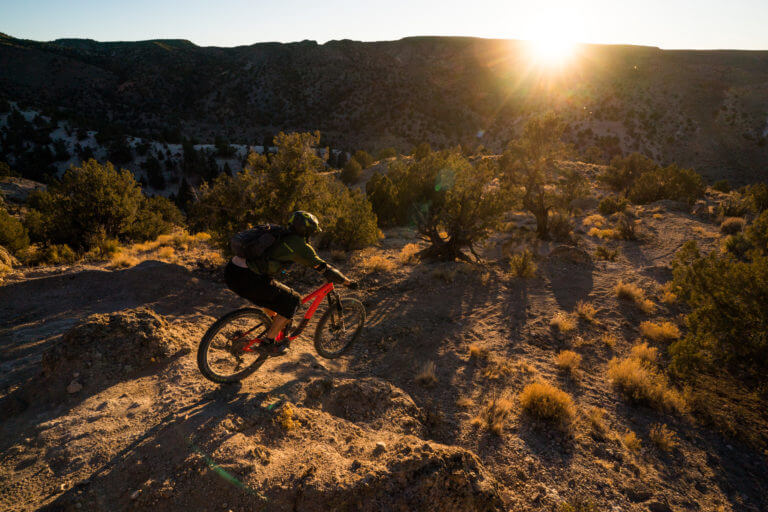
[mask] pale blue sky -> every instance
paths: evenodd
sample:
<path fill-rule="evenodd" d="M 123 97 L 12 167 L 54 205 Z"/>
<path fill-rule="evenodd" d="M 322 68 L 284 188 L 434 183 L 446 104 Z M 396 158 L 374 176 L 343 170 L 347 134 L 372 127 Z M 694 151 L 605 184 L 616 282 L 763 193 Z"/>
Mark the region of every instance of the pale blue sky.
<path fill-rule="evenodd" d="M 0 32 L 27 39 L 46 40 L 68 37 L 90 38 L 102 41 L 184 38 L 205 46 L 234 46 L 266 41 L 286 42 L 312 39 L 321 43 L 332 39 L 391 40 L 414 35 L 456 35 L 520 39 L 546 38 L 551 34 L 577 42 L 638 44 L 674 48 L 768 49 L 768 0 L 701 1 L 649 0 L 627 2 L 619 0 L 542 0 L 512 1 L 494 0 L 450 1 L 393 0 L 385 2 L 367 2 L 363 0 L 267 1 L 226 0 L 208 1 L 135 0 L 130 2 L 103 0 L 0 0 Z"/>

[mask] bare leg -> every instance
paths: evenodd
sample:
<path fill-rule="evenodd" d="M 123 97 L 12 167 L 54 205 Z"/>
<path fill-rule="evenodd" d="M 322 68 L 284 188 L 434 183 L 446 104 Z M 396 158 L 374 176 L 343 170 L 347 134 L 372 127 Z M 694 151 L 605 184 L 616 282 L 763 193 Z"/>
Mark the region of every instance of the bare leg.
<path fill-rule="evenodd" d="M 273 317 L 272 323 L 266 335 L 270 339 L 274 340 L 275 338 L 288 322 L 289 319 L 277 314 Z"/>

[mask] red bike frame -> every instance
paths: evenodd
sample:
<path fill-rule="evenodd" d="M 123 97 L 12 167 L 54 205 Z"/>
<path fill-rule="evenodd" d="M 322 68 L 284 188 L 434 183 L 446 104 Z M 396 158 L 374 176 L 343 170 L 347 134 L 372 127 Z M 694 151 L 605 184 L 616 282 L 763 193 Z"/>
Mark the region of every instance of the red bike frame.
<path fill-rule="evenodd" d="M 286 336 L 284 331 L 290 328 L 290 324 L 278 334 L 275 341 L 281 341 L 286 339 L 290 342 L 301 334 L 325 297 L 335 289 L 333 283 L 328 282 L 316 290 L 305 297 L 301 299 L 302 304 L 313 301 L 308 309 L 299 325 L 290 335 Z M 256 337 L 247 342 L 242 350 L 252 352 L 251 346 L 257 343 L 263 343 L 262 338 Z"/>

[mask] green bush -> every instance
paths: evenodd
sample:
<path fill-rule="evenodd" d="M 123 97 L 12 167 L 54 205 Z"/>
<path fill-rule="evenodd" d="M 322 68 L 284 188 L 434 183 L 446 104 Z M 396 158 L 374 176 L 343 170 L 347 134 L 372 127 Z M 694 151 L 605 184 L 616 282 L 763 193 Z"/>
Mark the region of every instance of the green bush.
<path fill-rule="evenodd" d="M 615 229 L 620 239 L 625 240 L 637 240 L 638 237 L 636 229 L 636 225 L 630 217 L 623 213 L 620 213 L 616 222 Z"/>
<path fill-rule="evenodd" d="M 664 199 L 679 201 L 691 204 L 697 199 L 703 196 L 705 188 L 702 176 L 690 169 L 685 169 L 673 164 L 666 167 L 660 167 L 642 174 L 635 182 L 629 193 L 630 200 L 636 204 L 645 204 Z"/>
<path fill-rule="evenodd" d="M 565 241 L 569 240 L 572 229 L 572 227 L 569 214 L 566 212 L 557 211 L 553 212 L 550 212 L 548 223 L 550 233 L 553 239 L 559 241 Z"/>
<path fill-rule="evenodd" d="M 388 148 L 384 148 L 380 150 L 377 154 L 377 160 L 381 160 L 398 156 L 397 155 L 397 151 L 394 147 L 390 147 Z"/>
<path fill-rule="evenodd" d="M 688 336 L 669 347 L 673 368 L 683 372 L 699 367 L 718 368 L 728 368 L 735 373 L 753 382 L 755 378 L 764 380 L 768 367 L 768 257 L 758 252 L 753 252 L 751 261 L 739 261 L 728 254 L 722 255 L 713 252 L 707 255 L 701 254 L 695 242 L 689 240 L 677 254 L 673 263 L 673 281 L 676 294 L 687 303 L 691 310 L 686 319 Z"/>
<path fill-rule="evenodd" d="M 375 161 L 371 154 L 363 150 L 359 150 L 354 153 L 355 154 L 351 157 L 358 162 L 363 169 L 370 167 Z"/>
<path fill-rule="evenodd" d="M 33 265 L 51 265 L 70 264 L 74 263 L 77 259 L 76 253 L 66 244 L 52 244 L 44 247 L 35 252 L 30 262 Z"/>
<path fill-rule="evenodd" d="M 757 183 L 744 187 L 742 194 L 745 207 L 752 211 L 756 216 L 768 209 L 768 184 L 764 183 Z"/>
<path fill-rule="evenodd" d="M 617 196 L 607 196 L 598 203 L 598 210 L 601 214 L 607 216 L 619 212 L 623 212 L 628 207 L 629 203 L 626 198 Z"/>
<path fill-rule="evenodd" d="M 3 246 L 16 256 L 29 246 L 30 240 L 26 229 L 22 223 L 7 212 L 4 208 L 0 207 L 0 246 Z"/>
<path fill-rule="evenodd" d="M 378 172 L 374 172 L 371 178 L 366 184 L 366 195 L 372 206 L 373 210 L 376 214 L 381 226 L 392 226 L 406 222 L 406 216 L 400 208 L 397 188 L 389 177 Z"/>
<path fill-rule="evenodd" d="M 150 198 L 144 197 L 135 220 L 130 227 L 126 234 L 129 239 L 135 241 L 140 241 L 153 240 L 160 235 L 169 233 L 176 226 L 181 227 L 184 223 L 183 215 L 173 202 L 166 198 L 161 196 L 155 196 Z"/>
<path fill-rule="evenodd" d="M 267 222 L 284 223 L 292 211 L 301 209 L 315 212 L 327 232 L 326 241 L 345 247 L 362 247 L 375 242 L 378 238 L 376 218 L 366 198 L 361 194 L 351 191 L 337 180 L 323 173 L 325 163 L 315 153 L 320 137 L 319 133 L 296 133 L 286 134 L 281 132 L 273 140 L 278 149 L 270 158 L 251 152 L 244 170 L 233 176 L 221 175 L 210 184 L 203 184 L 198 192 L 198 199 L 189 205 L 189 223 L 192 229 L 211 233 L 224 247 L 232 234 L 255 224 Z"/>
<path fill-rule="evenodd" d="M 347 184 L 354 184 L 358 182 L 361 178 L 363 169 L 356 159 L 353 158 L 346 163 L 341 173 L 340 177 L 341 181 Z"/>
<path fill-rule="evenodd" d="M 745 230 L 745 236 L 752 248 L 764 255 L 768 254 L 768 210 L 761 213 Z"/>
<path fill-rule="evenodd" d="M 713 189 L 720 192 L 725 193 L 726 193 L 730 192 L 731 188 L 729 184 L 728 180 L 724 179 L 723 180 L 719 180 L 715 182 L 712 186 Z"/>
<path fill-rule="evenodd" d="M 750 241 L 741 233 L 739 233 L 726 237 L 723 243 L 723 248 L 729 253 L 741 260 L 746 259 L 749 252 L 753 247 Z"/>
<path fill-rule="evenodd" d="M 614 157 L 611 161 L 610 166 L 602 173 L 598 176 L 598 180 L 601 181 L 614 191 L 627 193 L 632 187 L 640 176 L 659 167 L 654 161 L 639 153 L 633 153 L 625 157 Z"/>
<path fill-rule="evenodd" d="M 127 237 L 137 217 L 143 198 L 140 187 L 129 170 L 116 170 L 109 162 L 103 165 L 92 159 L 82 163 L 81 167 L 73 167 L 66 171 L 61 182 L 52 184 L 47 191 L 37 191 L 30 195 L 29 206 L 38 213 L 32 215 L 31 224 L 34 228 L 35 236 L 44 243 L 67 244 L 77 249 L 88 249 L 99 240 L 105 238 L 123 238 Z"/>

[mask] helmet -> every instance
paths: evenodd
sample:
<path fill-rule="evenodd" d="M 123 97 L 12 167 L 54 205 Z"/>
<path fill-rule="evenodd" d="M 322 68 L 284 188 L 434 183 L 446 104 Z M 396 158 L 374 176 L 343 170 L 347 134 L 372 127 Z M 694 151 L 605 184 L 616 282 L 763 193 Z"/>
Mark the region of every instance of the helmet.
<path fill-rule="evenodd" d="M 295 234 L 308 238 L 314 234 L 322 231 L 319 224 L 317 217 L 311 213 L 299 210 L 292 213 L 288 222 L 288 228 Z"/>

